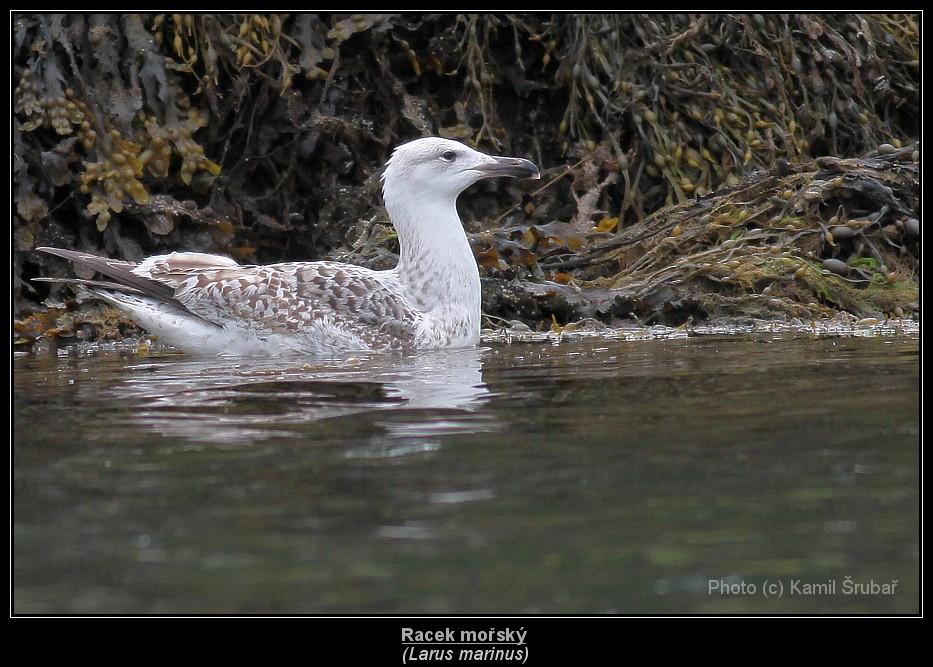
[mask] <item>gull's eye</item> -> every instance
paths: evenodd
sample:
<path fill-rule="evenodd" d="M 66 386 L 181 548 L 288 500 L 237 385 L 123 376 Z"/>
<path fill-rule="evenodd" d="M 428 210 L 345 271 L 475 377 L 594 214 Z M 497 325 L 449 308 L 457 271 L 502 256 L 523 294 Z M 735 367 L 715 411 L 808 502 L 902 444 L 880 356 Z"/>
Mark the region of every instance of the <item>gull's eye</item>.
<path fill-rule="evenodd" d="M 456 158 L 456 153 L 452 150 L 448 150 L 440 155 L 440 158 L 446 162 L 453 162 Z"/>

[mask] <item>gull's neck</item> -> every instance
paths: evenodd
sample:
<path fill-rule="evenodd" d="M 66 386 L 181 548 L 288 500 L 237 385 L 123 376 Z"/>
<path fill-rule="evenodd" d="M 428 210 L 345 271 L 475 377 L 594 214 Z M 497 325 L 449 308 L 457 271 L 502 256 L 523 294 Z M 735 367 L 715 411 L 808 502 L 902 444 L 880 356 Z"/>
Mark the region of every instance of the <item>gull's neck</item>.
<path fill-rule="evenodd" d="M 464 327 L 478 336 L 481 294 L 477 265 L 456 207 L 457 194 L 407 192 L 405 187 L 396 188 L 397 183 L 387 184 L 384 197 L 387 211 L 397 232 L 400 246 L 400 262 L 394 270 L 399 280 L 408 290 L 413 306 L 436 319 L 441 326 Z"/>

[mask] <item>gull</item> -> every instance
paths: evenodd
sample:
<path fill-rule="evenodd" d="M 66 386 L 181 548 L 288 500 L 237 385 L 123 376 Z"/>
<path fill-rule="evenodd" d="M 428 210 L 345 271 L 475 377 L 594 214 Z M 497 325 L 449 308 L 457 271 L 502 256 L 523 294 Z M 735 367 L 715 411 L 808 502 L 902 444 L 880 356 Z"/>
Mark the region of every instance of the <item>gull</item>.
<path fill-rule="evenodd" d="M 189 354 L 221 356 L 274 355 L 293 353 L 316 355 L 361 351 L 414 350 L 473 346 L 480 340 L 481 290 L 477 265 L 456 207 L 458 195 L 477 181 L 494 177 L 541 178 L 537 166 L 525 158 L 490 156 L 451 139 L 427 136 L 396 147 L 382 174 L 383 201 L 398 238 L 400 255 L 396 268 L 382 271 L 335 261 L 289 262 L 265 265 L 241 265 L 226 256 L 192 252 L 179 252 L 149 257 L 138 263 L 50 247 L 36 248 L 100 272 L 107 280 L 37 279 L 78 284 L 124 313 L 163 342 Z"/>

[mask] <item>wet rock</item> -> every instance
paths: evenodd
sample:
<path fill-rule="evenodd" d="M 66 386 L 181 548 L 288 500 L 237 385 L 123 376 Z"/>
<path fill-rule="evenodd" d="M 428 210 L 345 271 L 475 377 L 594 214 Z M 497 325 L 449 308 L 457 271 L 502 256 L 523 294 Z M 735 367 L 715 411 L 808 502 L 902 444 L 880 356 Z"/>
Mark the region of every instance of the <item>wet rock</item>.
<path fill-rule="evenodd" d="M 846 263 L 838 259 L 832 258 L 822 261 L 822 268 L 838 275 L 846 276 L 849 272 L 849 268 Z"/>

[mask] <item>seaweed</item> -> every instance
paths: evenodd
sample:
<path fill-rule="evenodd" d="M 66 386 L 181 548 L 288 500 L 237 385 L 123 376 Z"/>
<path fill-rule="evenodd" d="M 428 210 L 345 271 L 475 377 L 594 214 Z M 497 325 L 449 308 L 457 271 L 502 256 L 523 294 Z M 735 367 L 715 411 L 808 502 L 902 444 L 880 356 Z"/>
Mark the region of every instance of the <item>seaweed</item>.
<path fill-rule="evenodd" d="M 375 266 L 392 265 L 392 238 L 378 204 L 378 172 L 395 144 L 416 136 L 440 133 L 488 150 L 529 156 L 544 167 L 543 186 L 523 190 L 514 184 L 477 188 L 460 202 L 482 266 L 488 314 L 502 317 L 521 309 L 535 325 L 584 315 L 675 319 L 732 312 L 776 313 L 762 305 L 767 298 L 784 302 L 784 315 L 842 310 L 917 313 L 908 294 L 919 281 L 919 206 L 908 213 L 892 204 L 864 229 L 857 204 L 873 186 L 865 179 L 849 200 L 812 182 L 810 190 L 837 201 L 838 213 L 812 203 L 794 178 L 811 172 L 821 159 L 858 160 L 871 155 L 900 167 L 919 162 L 920 68 L 919 14 L 231 14 L 86 14 L 18 13 L 13 16 L 14 313 L 28 313 L 67 293 L 27 279 L 61 267 L 30 252 L 37 244 L 58 245 L 138 259 L 140 255 L 179 249 L 220 252 L 254 262 L 334 256 Z M 765 256 L 745 263 L 770 275 L 805 265 L 809 278 L 778 282 L 730 267 L 739 252 L 731 242 Z M 755 181 L 777 189 L 745 207 L 754 222 L 737 221 L 742 205 L 727 206 L 729 193 Z M 792 207 L 779 214 L 765 204 L 788 190 Z M 897 305 L 865 304 L 867 293 L 898 295 Z M 678 266 L 691 286 L 689 298 L 676 298 Z M 632 243 L 633 234 L 659 239 L 657 248 Z M 771 284 L 765 299 L 746 298 Z M 648 248 L 638 264 L 624 258 Z"/>
<path fill-rule="evenodd" d="M 920 188 L 917 146 L 898 149 L 886 144 L 871 157 L 847 159 L 826 157 L 805 163 L 752 173 L 735 185 L 699 200 L 662 208 L 642 222 L 608 238 L 590 240 L 578 252 L 542 262 L 543 271 L 573 271 L 579 285 L 570 306 L 583 302 L 586 307 L 573 309 L 577 318 L 595 315 L 587 303 L 587 290 L 592 290 L 597 301 L 607 292 L 612 294 L 611 310 L 603 314 L 618 317 L 633 316 L 645 323 L 681 324 L 691 318 L 726 318 L 815 319 L 843 311 L 862 317 L 919 317 L 920 225 L 914 215 L 919 206 Z"/>

